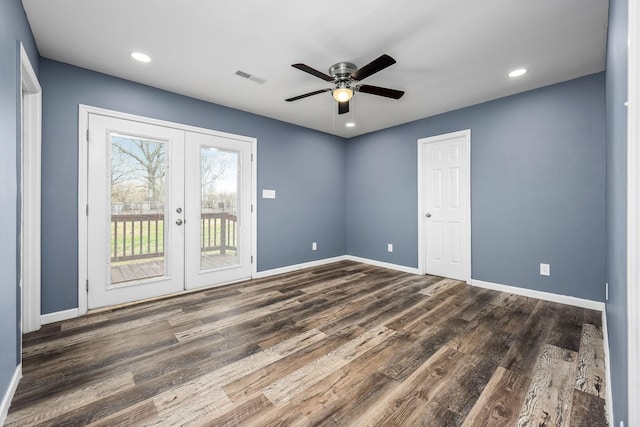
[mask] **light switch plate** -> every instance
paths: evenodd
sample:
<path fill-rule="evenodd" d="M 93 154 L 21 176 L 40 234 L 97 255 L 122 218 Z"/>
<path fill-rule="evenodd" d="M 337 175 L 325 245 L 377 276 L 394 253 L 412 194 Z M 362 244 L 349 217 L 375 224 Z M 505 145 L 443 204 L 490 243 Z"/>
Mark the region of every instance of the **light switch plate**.
<path fill-rule="evenodd" d="M 262 198 L 267 199 L 275 199 L 276 197 L 276 190 L 264 189 L 262 191 Z"/>

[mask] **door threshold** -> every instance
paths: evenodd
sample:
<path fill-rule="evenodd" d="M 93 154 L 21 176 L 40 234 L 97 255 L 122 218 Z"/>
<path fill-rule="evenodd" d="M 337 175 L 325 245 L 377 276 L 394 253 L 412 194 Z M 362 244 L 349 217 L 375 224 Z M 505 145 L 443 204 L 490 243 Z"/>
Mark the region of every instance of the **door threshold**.
<path fill-rule="evenodd" d="M 163 295 L 148 298 L 124 303 L 92 309 L 89 309 L 85 315 L 89 315 L 112 311 L 132 306 L 163 300 L 194 293 L 223 287 L 230 285 L 252 280 L 252 277 L 251 277 L 241 279 L 220 284 L 214 284 L 192 289 L 187 289 L 179 292 Z"/>

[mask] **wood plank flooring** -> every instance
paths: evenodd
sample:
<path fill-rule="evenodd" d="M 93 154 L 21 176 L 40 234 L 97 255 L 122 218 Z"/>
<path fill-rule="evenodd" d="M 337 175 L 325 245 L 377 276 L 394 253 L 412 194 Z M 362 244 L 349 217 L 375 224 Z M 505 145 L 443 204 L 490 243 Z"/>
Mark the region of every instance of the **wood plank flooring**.
<path fill-rule="evenodd" d="M 601 313 L 473 287 L 454 280 L 408 274 L 352 262 L 340 262 L 321 267 L 127 307 L 44 326 L 40 331 L 23 336 L 23 376 L 9 411 L 6 426 L 173 426 L 184 425 L 237 426 L 314 425 L 347 426 L 606 426 L 604 398 L 606 390 Z"/>

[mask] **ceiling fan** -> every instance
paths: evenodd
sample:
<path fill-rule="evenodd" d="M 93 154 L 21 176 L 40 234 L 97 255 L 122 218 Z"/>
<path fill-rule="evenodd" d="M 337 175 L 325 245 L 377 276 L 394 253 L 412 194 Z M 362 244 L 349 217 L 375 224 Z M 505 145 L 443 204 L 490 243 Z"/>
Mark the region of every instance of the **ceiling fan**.
<path fill-rule="evenodd" d="M 384 54 L 373 61 L 359 69 L 353 63 L 345 62 L 340 62 L 333 65 L 329 68 L 329 75 L 301 63 L 292 64 L 293 67 L 317 77 L 328 82 L 334 83 L 336 87 L 322 89 L 287 99 L 284 101 L 291 102 L 318 94 L 331 91 L 334 98 L 338 103 L 338 114 L 344 114 L 349 112 L 349 101 L 354 96 L 354 91 L 396 99 L 400 99 L 404 95 L 404 91 L 356 83 L 396 63 L 394 59 L 388 55 Z"/>

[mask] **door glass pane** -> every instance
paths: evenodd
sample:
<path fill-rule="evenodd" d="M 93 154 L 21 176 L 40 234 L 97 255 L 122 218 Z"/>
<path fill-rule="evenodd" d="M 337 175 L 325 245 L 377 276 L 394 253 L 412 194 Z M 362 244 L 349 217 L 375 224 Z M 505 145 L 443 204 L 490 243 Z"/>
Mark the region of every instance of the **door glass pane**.
<path fill-rule="evenodd" d="M 239 261 L 238 252 L 239 231 L 238 222 L 239 186 L 239 152 L 221 150 L 211 147 L 201 147 L 200 151 L 201 169 L 201 181 L 200 270 L 208 270 L 238 265 Z"/>
<path fill-rule="evenodd" d="M 166 143 L 118 134 L 111 134 L 111 232 L 110 237 L 111 259 L 111 285 L 116 286 L 165 275 L 165 207 Z"/>

